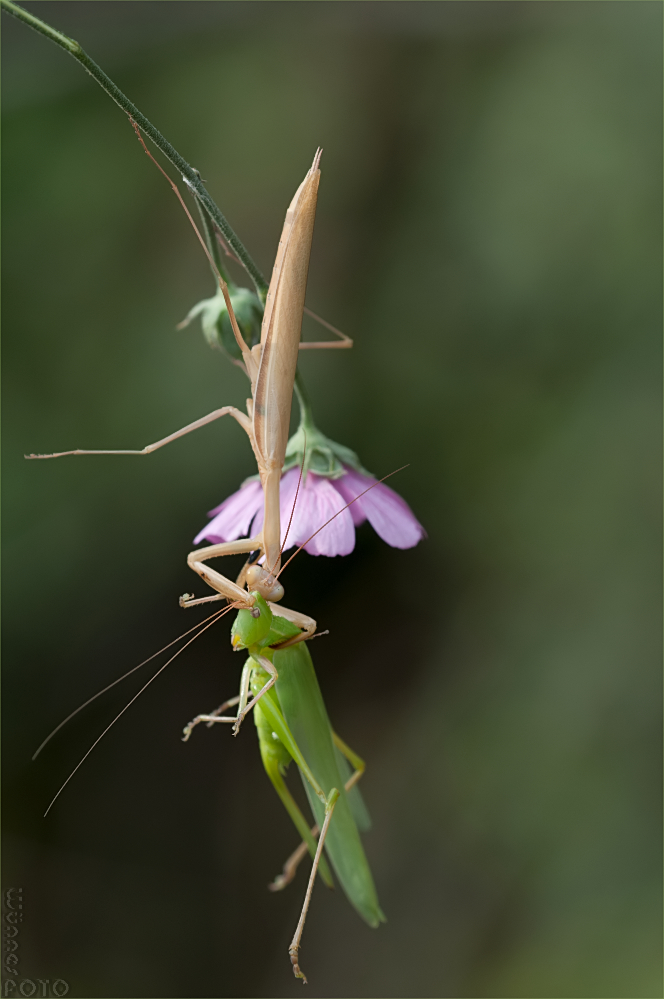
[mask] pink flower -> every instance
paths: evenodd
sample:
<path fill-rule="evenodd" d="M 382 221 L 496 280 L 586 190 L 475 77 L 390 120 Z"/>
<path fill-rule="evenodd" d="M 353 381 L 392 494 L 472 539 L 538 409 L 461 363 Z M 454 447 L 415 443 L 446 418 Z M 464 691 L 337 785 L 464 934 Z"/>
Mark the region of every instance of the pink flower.
<path fill-rule="evenodd" d="M 378 483 L 346 509 L 342 509 L 372 485 L 376 480 L 344 465 L 345 473 L 341 478 L 331 479 L 309 472 L 301 484 L 294 511 L 293 507 L 300 473 L 299 468 L 292 468 L 282 475 L 280 497 L 282 544 L 293 512 L 286 544 L 288 548 L 303 545 L 309 554 L 332 556 L 349 554 L 355 546 L 355 527 L 368 520 L 378 535 L 391 546 L 403 549 L 413 547 L 426 533 L 404 500 L 384 483 Z M 195 545 L 204 540 L 213 544 L 256 534 L 261 529 L 263 518 L 263 499 L 262 488 L 258 480 L 250 480 L 208 515 L 214 519 L 194 538 Z M 322 525 L 340 511 L 339 515 L 317 533 Z"/>

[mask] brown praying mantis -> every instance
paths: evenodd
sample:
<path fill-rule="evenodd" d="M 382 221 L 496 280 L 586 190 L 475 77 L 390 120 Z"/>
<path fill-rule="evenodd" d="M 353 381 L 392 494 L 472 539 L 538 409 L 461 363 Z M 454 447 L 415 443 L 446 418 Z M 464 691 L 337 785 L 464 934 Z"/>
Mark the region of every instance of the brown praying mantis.
<path fill-rule="evenodd" d="M 77 450 L 28 457 L 46 458 L 77 454 L 148 454 L 202 426 L 230 414 L 248 435 L 256 460 L 264 497 L 263 527 L 254 537 L 216 544 L 190 552 L 186 562 L 210 587 L 214 594 L 197 599 L 187 593 L 179 599 L 183 608 L 225 599 L 238 613 L 232 631 L 232 647 L 250 652 L 242 673 L 240 693 L 212 713 L 199 715 L 185 729 L 185 741 L 198 723 L 232 723 L 236 735 L 246 715 L 253 710 L 264 767 L 303 840 L 271 887 L 276 890 L 288 884 L 307 851 L 314 858 L 300 918 L 289 951 L 295 976 L 307 981 L 297 962 L 300 943 L 317 871 L 329 886 L 333 878 L 323 854 L 323 846 L 349 900 L 369 925 L 378 926 L 384 919 L 358 832 L 370 824 L 356 785 L 365 764 L 332 730 L 306 644 L 317 629 L 312 617 L 279 605 L 285 591 L 279 579 L 283 546 L 279 497 L 280 479 L 286 453 L 293 389 L 299 349 L 306 347 L 352 346 L 352 341 L 301 344 L 300 336 L 320 174 L 320 149 L 288 208 L 265 303 L 260 342 L 250 349 L 242 336 L 224 280 L 217 269 L 217 276 L 251 389 L 246 412 L 226 405 L 141 450 Z M 285 784 L 283 773 L 293 759 L 300 771 L 316 823 L 312 830 Z M 208 565 L 210 560 L 228 555 L 252 553 L 235 582 Z M 238 713 L 228 717 L 222 712 L 236 705 Z M 193 223 L 176 186 L 170 182 Z"/>

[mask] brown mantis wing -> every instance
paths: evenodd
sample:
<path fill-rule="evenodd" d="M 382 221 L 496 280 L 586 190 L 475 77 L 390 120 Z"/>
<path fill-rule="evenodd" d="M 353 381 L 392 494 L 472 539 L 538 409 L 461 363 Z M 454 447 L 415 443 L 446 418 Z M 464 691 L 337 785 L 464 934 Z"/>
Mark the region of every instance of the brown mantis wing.
<path fill-rule="evenodd" d="M 278 571 L 280 563 L 280 536 L 279 483 L 288 439 L 293 388 L 299 348 L 307 279 L 320 175 L 319 167 L 320 153 L 318 151 L 310 170 L 297 191 L 288 209 L 274 265 L 267 297 L 261 335 L 261 358 L 253 394 L 253 429 L 256 454 L 259 464 L 265 499 L 265 515 L 263 531 L 263 543 L 267 564 L 272 572 Z"/>

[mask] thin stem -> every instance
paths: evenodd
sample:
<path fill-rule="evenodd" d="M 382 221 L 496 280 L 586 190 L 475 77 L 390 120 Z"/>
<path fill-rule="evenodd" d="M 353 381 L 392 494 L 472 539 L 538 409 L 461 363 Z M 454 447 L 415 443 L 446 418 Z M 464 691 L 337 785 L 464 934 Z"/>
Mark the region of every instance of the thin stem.
<path fill-rule="evenodd" d="M 187 162 L 158 130 L 135 106 L 95 62 L 87 55 L 78 42 L 65 35 L 9 0 L 0 0 L 0 5 L 8 12 L 61 47 L 81 64 L 128 116 L 134 119 L 145 133 L 162 152 L 185 180 L 210 217 L 218 227 L 251 278 L 261 299 L 265 300 L 268 286 L 265 279 L 241 241 L 203 185 L 199 172 Z"/>
<path fill-rule="evenodd" d="M 311 403 L 301 375 L 298 368 L 296 369 L 294 387 L 297 397 L 300 410 L 300 427 L 305 430 L 316 430 L 313 418 Z"/>

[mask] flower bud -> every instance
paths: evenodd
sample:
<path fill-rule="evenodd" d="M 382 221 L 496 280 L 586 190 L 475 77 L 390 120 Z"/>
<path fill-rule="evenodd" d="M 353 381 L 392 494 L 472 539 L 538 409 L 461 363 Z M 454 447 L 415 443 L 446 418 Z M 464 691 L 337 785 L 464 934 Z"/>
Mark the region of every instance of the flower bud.
<path fill-rule="evenodd" d="M 234 335 L 224 296 L 220 287 L 214 297 L 200 301 L 190 311 L 177 328 L 185 328 L 195 317 L 200 316 L 204 335 L 209 345 L 226 353 L 236 360 L 241 360 L 241 352 Z M 229 285 L 228 289 L 231 302 L 240 330 L 249 349 L 260 341 L 263 306 L 255 293 L 246 288 Z"/>

